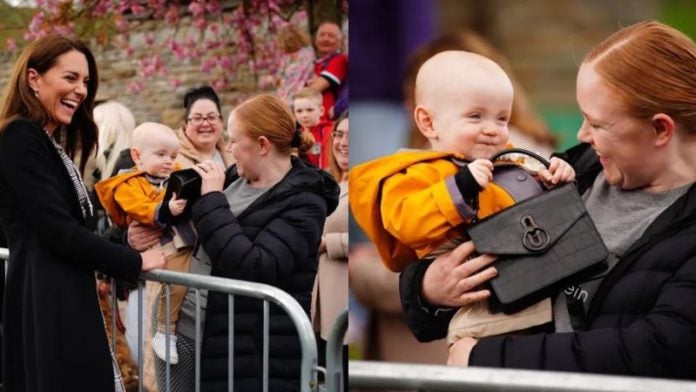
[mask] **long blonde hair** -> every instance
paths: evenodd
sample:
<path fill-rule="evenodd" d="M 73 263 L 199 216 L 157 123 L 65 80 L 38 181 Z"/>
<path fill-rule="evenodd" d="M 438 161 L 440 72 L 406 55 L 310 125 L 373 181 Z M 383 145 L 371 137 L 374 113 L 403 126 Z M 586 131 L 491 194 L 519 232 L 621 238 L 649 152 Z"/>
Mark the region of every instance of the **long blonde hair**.
<path fill-rule="evenodd" d="M 99 131 L 99 148 L 96 160 L 96 166 L 101 173 L 101 179 L 107 178 L 111 175 L 121 151 L 130 147 L 132 132 L 135 127 L 135 119 L 133 114 L 126 106 L 119 102 L 113 101 L 107 101 L 96 106 L 94 110 L 94 119 Z"/>

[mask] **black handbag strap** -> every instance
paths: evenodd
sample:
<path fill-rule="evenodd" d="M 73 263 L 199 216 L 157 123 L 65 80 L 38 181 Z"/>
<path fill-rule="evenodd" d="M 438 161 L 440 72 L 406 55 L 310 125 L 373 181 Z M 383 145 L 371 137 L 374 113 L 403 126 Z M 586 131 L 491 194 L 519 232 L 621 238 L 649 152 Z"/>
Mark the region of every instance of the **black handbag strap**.
<path fill-rule="evenodd" d="M 549 168 L 550 164 L 547 160 L 538 154 L 528 150 L 520 148 L 510 148 L 506 149 L 503 149 L 492 155 L 489 159 L 492 162 L 498 160 L 503 156 L 509 154 L 520 154 L 524 155 L 529 156 L 537 160 L 541 163 L 547 168 Z M 474 211 L 478 211 L 479 207 L 478 202 L 478 198 L 475 198 L 471 206 Z M 475 216 L 471 223 L 477 222 L 477 218 Z M 544 189 L 548 189 L 543 184 L 542 186 Z"/>
<path fill-rule="evenodd" d="M 543 164 L 547 168 L 549 168 L 550 164 L 547 160 L 538 154 L 528 150 L 520 148 L 511 148 L 505 149 L 499 151 L 490 157 L 489 160 L 493 162 L 501 157 L 505 155 L 514 153 L 526 155 L 531 157 L 537 160 Z"/>

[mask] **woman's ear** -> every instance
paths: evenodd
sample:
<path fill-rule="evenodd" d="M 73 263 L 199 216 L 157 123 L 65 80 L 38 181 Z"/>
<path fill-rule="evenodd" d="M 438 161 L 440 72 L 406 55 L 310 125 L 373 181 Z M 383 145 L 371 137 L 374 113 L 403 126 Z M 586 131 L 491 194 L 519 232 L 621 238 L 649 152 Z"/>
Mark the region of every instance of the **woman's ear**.
<path fill-rule="evenodd" d="M 32 68 L 28 68 L 27 71 L 26 78 L 28 82 L 29 86 L 35 93 L 39 90 L 38 85 L 38 80 L 40 76 L 40 74 L 36 70 Z"/>
<path fill-rule="evenodd" d="M 651 120 L 653 129 L 656 137 L 655 142 L 656 146 L 662 146 L 666 144 L 671 140 L 674 135 L 675 129 L 675 123 L 673 119 L 668 115 L 664 113 L 658 113 L 653 116 Z"/>
<path fill-rule="evenodd" d="M 266 155 L 271 149 L 271 143 L 269 139 L 265 136 L 261 136 L 257 139 L 259 144 L 261 155 Z"/>
<path fill-rule="evenodd" d="M 425 107 L 419 104 L 414 110 L 414 119 L 415 123 L 420 131 L 426 138 L 431 139 L 437 139 L 437 134 L 434 129 L 432 112 Z"/>

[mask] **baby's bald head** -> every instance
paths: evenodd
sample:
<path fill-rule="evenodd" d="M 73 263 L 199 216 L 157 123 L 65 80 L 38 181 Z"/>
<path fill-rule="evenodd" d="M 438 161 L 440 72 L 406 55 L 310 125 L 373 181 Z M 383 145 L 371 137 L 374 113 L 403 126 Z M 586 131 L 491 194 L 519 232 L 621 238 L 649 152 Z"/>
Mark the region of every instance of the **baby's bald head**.
<path fill-rule="evenodd" d="M 180 147 L 180 143 L 176 134 L 172 129 L 165 125 L 159 123 L 149 122 L 145 122 L 136 127 L 133 132 L 132 137 L 131 155 L 138 169 L 143 171 L 151 175 L 164 178 L 168 177 L 175 167 L 175 163 Z"/>
<path fill-rule="evenodd" d="M 435 55 L 422 64 L 416 78 L 414 120 L 420 131 L 429 140 L 433 150 L 454 152 L 473 158 L 487 157 L 507 143 L 508 135 L 507 125 L 510 118 L 513 99 L 513 87 L 511 81 L 499 65 L 487 58 L 473 53 L 462 51 L 445 51 Z"/>
<path fill-rule="evenodd" d="M 136 148 L 140 150 L 151 148 L 155 149 L 160 147 L 173 148 L 179 149 L 180 143 L 176 134 L 171 128 L 163 124 L 152 122 L 145 122 L 136 127 L 133 131 L 132 136 L 132 147 Z"/>
<path fill-rule="evenodd" d="M 424 105 L 429 107 L 437 103 L 437 98 L 450 93 L 454 95 L 461 94 L 467 94 L 468 90 L 485 84 L 500 91 L 501 94 L 512 94 L 512 83 L 500 66 L 493 61 L 483 56 L 471 52 L 450 50 L 438 53 L 426 61 L 419 70 L 416 78 L 415 93 L 415 105 Z"/>

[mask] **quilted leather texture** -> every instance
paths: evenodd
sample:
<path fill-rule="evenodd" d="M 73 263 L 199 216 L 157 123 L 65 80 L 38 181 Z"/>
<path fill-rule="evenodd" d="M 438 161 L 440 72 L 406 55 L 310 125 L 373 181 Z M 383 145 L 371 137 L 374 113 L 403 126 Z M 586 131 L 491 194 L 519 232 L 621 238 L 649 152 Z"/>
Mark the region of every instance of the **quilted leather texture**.
<path fill-rule="evenodd" d="M 608 255 L 608 251 L 595 226 L 587 212 L 574 184 L 566 184 L 534 197 L 525 200 L 485 219 L 470 228 L 468 232 L 476 247 L 478 253 L 494 254 L 500 257 L 494 264 L 499 274 L 490 281 L 495 296 L 502 306 L 510 305 L 559 282 L 604 260 Z"/>

